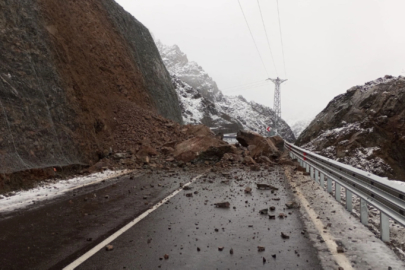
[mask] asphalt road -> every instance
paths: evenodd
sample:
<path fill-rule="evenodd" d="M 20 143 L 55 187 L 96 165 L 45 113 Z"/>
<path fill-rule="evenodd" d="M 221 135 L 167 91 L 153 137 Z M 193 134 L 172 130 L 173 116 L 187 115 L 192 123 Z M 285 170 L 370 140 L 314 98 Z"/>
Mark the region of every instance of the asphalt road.
<path fill-rule="evenodd" d="M 322 269 L 315 250 L 305 232 L 298 209 L 286 209 L 285 204 L 293 198 L 291 192 L 287 186 L 280 166 L 256 172 L 234 169 L 227 174 L 222 172 L 211 172 L 200 178 L 192 185 L 190 190 L 184 190 L 112 242 L 113 249 L 109 251 L 103 248 L 76 269 Z M 256 183 L 270 184 L 280 189 L 276 191 L 257 189 Z M 260 214 L 260 210 L 268 208 L 273 205 L 276 209 L 268 213 L 277 216 L 271 220 L 268 214 Z M 230 202 L 230 208 L 218 208 L 213 205 L 219 202 Z M 250 194 L 244 192 L 247 185 L 253 189 Z M 282 233 L 288 235 L 289 239 L 281 237 Z M 284 214 L 285 218 L 280 218 L 278 214 Z M 258 247 L 263 247 L 265 251 L 260 251 Z"/>
<path fill-rule="evenodd" d="M 39 202 L 30 208 L 9 213 L 0 213 L 0 269 L 4 270 L 15 269 L 19 270 L 26 269 L 61 269 L 75 259 L 87 251 L 161 200 L 178 188 L 180 182 L 187 182 L 200 173 L 196 168 L 193 172 L 184 172 L 181 168 L 173 170 L 151 171 L 147 170 L 136 172 L 83 188 L 76 189 L 54 200 Z"/>

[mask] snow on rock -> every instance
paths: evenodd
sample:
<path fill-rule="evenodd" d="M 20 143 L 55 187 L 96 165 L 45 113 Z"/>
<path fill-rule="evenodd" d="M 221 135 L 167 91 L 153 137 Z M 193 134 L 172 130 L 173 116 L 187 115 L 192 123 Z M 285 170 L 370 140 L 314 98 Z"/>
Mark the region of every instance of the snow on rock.
<path fill-rule="evenodd" d="M 405 78 L 401 76 L 396 77 L 388 76 L 366 83 L 362 86 L 356 86 L 351 88 L 345 93 L 334 98 L 327 106 L 310 124 L 301 134 L 295 143 L 304 148 L 322 155 L 378 175 L 396 179 L 405 180 L 405 136 Z"/>
<path fill-rule="evenodd" d="M 187 124 L 203 124 L 210 127 L 214 131 L 218 133 L 235 133 L 241 129 L 251 130 L 265 136 L 268 135 L 266 128 L 274 125 L 275 115 L 274 111 L 267 107 L 255 102 L 249 102 L 242 96 L 227 96 L 222 94 L 214 80 L 196 63 L 188 60 L 187 56 L 183 53 L 177 45 L 170 46 L 166 46 L 159 41 L 155 42 L 162 56 L 163 61 L 172 77 L 173 84 L 174 84 L 178 94 L 184 122 Z M 279 133 L 286 139 L 290 141 L 295 141 L 295 137 L 291 129 L 285 121 L 281 119 L 280 124 Z"/>

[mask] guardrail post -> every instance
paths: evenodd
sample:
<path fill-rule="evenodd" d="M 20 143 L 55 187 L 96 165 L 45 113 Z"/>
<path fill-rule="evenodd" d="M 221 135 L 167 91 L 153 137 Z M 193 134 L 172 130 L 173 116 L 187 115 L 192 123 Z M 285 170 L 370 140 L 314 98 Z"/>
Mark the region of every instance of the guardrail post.
<path fill-rule="evenodd" d="M 319 171 L 315 169 L 314 168 L 315 180 L 318 184 L 320 183 L 319 176 Z"/>
<path fill-rule="evenodd" d="M 325 188 L 324 181 L 324 174 L 322 173 L 320 173 L 320 184 L 323 190 Z"/>
<path fill-rule="evenodd" d="M 368 213 L 367 202 L 363 199 L 361 199 L 360 202 L 360 219 L 362 224 L 367 225 L 368 225 Z"/>
<path fill-rule="evenodd" d="M 335 181 L 335 199 L 339 202 L 341 202 L 341 185 L 339 184 Z"/>
<path fill-rule="evenodd" d="M 389 218 L 385 213 L 381 212 L 380 213 L 380 224 L 381 236 L 381 240 L 385 242 L 389 242 L 390 241 L 389 226 Z"/>
<path fill-rule="evenodd" d="M 327 178 L 327 192 L 331 194 L 332 194 L 332 180 L 329 178 Z"/>
<path fill-rule="evenodd" d="M 310 177 L 314 180 L 315 180 L 314 175 L 314 168 L 312 167 L 310 167 Z"/>
<path fill-rule="evenodd" d="M 352 212 L 352 192 L 348 189 L 346 189 L 346 207 L 347 211 Z"/>

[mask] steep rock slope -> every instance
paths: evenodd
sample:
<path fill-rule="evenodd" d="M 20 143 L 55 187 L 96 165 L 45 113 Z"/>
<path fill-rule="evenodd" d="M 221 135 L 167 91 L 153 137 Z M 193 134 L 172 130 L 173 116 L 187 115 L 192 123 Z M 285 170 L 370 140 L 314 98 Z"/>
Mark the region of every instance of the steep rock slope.
<path fill-rule="evenodd" d="M 309 150 L 317 152 L 323 155 L 382 176 L 401 180 L 405 180 L 405 133 L 405 77 L 386 76 L 370 82 L 362 86 L 356 86 L 350 89 L 345 93 L 334 98 L 322 112 L 318 114 L 297 140 L 296 144 Z"/>
<path fill-rule="evenodd" d="M 152 38 L 147 29 L 112 0 L 64 1 L 39 0 L 31 1 L 14 1 L 0 0 L 0 115 L 0 173 L 10 173 L 31 169 L 91 163 L 112 150 L 122 136 L 128 139 L 141 137 L 146 131 L 132 130 L 117 137 L 115 133 L 117 125 L 126 125 L 128 121 L 135 121 L 141 115 L 134 115 L 132 119 L 118 119 L 115 114 L 118 110 L 131 112 L 135 109 L 139 114 L 144 110 L 156 113 L 180 123 L 182 119 L 177 96 L 169 75 L 163 63 Z"/>
<path fill-rule="evenodd" d="M 273 125 L 275 118 L 274 111 L 267 107 L 255 102 L 249 102 L 241 96 L 227 96 L 222 93 L 213 79 L 197 63 L 188 60 L 187 56 L 183 53 L 177 45 L 167 46 L 158 41 L 156 43 L 165 64 L 171 75 L 180 99 L 183 118 L 186 123 L 201 123 L 208 126 L 217 132 L 228 133 L 235 133 L 241 129 L 251 130 L 257 132 L 262 135 L 267 136 L 266 128 Z M 283 120 L 281 120 L 280 134 L 289 141 L 295 141 L 294 135 L 287 123 Z"/>

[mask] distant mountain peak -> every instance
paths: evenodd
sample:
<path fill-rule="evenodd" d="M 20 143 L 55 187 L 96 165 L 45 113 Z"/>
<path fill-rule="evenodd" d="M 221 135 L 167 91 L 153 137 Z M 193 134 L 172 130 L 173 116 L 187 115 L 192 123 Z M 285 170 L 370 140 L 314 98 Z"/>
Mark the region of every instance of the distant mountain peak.
<path fill-rule="evenodd" d="M 273 110 L 268 107 L 252 101 L 248 102 L 243 96 L 226 96 L 219 90 L 215 81 L 205 72 L 203 68 L 193 61 L 189 61 L 185 53 L 183 53 L 177 45 L 167 46 L 158 41 L 157 46 L 161 54 L 162 59 L 172 77 L 172 79 L 179 97 L 184 122 L 196 124 L 201 123 L 208 126 L 217 132 L 228 133 L 234 133 L 241 129 L 251 130 L 266 136 L 268 135 L 266 128 L 273 125 L 276 116 Z M 291 129 L 285 121 L 281 119 L 281 125 L 279 131 L 284 138 L 290 141 L 295 141 L 295 137 Z"/>

